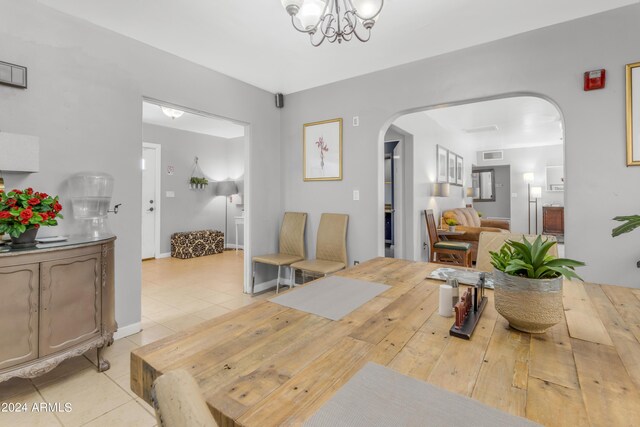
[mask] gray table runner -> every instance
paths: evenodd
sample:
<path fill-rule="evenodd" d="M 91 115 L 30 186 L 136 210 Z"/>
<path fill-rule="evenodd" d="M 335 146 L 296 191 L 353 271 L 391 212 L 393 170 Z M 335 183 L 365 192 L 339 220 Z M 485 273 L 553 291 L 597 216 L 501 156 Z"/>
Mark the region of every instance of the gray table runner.
<path fill-rule="evenodd" d="M 490 407 L 472 399 L 444 390 L 424 382 L 401 374 L 386 367 L 369 362 L 358 372 L 303 425 L 307 427 L 334 427 L 338 426 L 359 427 L 415 427 L 419 426 L 442 427 L 470 426 L 479 427 L 531 427 L 540 425 L 523 418 L 512 415 Z"/>
<path fill-rule="evenodd" d="M 338 276 L 330 276 L 271 299 L 270 301 L 285 306 L 317 315 L 334 320 L 339 320 L 343 317 L 391 287 L 386 285 Z"/>

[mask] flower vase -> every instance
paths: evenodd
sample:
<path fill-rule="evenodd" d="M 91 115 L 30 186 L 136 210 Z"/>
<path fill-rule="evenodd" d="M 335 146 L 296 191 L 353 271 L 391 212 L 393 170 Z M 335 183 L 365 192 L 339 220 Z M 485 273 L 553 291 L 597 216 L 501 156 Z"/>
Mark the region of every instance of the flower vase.
<path fill-rule="evenodd" d="M 30 228 L 23 233 L 17 237 L 11 237 L 12 243 L 12 248 L 26 248 L 35 247 L 37 243 L 36 242 L 36 237 L 38 232 L 38 228 Z"/>

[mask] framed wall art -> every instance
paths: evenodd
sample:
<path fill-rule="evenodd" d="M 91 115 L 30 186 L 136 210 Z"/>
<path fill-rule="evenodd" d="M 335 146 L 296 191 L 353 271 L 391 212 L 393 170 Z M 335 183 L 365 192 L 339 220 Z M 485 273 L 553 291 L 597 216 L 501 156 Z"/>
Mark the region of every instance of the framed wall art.
<path fill-rule="evenodd" d="M 456 159 L 457 155 L 449 150 L 448 155 L 448 182 L 451 184 L 456 185 Z"/>
<path fill-rule="evenodd" d="M 303 129 L 303 177 L 304 181 L 319 181 L 342 180 L 342 118 L 304 124 Z"/>
<path fill-rule="evenodd" d="M 463 185 L 464 167 L 464 165 L 463 158 L 457 155 L 456 156 L 456 177 L 455 184 L 461 186 Z"/>
<path fill-rule="evenodd" d="M 640 166 L 640 62 L 626 65 L 626 101 L 627 123 L 627 166 Z"/>
<path fill-rule="evenodd" d="M 449 151 L 445 148 L 439 145 L 438 144 L 436 148 L 437 152 L 437 163 L 436 167 L 437 171 L 437 175 L 436 182 L 439 183 L 444 183 L 448 182 L 448 157 Z"/>

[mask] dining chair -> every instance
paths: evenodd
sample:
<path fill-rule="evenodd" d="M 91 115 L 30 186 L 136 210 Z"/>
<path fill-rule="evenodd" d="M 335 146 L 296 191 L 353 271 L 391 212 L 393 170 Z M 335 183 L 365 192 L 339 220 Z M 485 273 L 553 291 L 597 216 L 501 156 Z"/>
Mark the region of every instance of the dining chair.
<path fill-rule="evenodd" d="M 163 374 L 154 381 L 151 392 L 151 398 L 156 414 L 158 426 L 163 427 L 183 427 L 187 426 L 210 427 L 219 427 L 212 415 L 197 383 L 193 377 L 185 370 L 174 370 Z"/>
<path fill-rule="evenodd" d="M 285 212 L 279 238 L 279 253 L 256 256 L 252 257 L 252 279 L 251 294 L 254 295 L 255 279 L 255 269 L 256 263 L 278 266 L 278 271 L 276 283 L 276 293 L 279 293 L 280 280 L 282 267 L 288 267 L 295 262 L 305 260 L 305 251 L 304 238 L 307 215 L 306 213 L 290 212 Z M 289 284 L 290 289 L 293 284 Z"/>
<path fill-rule="evenodd" d="M 467 267 L 472 267 L 472 246 L 470 243 L 457 241 L 442 241 L 438 234 L 433 210 L 424 210 L 425 218 L 430 247 L 429 260 L 433 262 L 447 263 L 461 265 Z"/>
<path fill-rule="evenodd" d="M 491 263 L 491 257 L 490 252 L 498 252 L 506 242 L 512 240 L 521 242 L 524 236 L 531 244 L 537 237 L 537 235 L 529 235 L 514 233 L 505 233 L 483 232 L 479 236 L 478 255 L 476 265 L 476 269 L 487 272 L 493 271 L 493 267 Z M 558 248 L 556 244 L 549 250 L 548 254 L 557 257 L 558 255 Z M 556 236 L 543 236 L 543 239 L 547 239 L 550 241 L 557 241 Z"/>
<path fill-rule="evenodd" d="M 301 270 L 304 274 L 308 273 L 325 276 L 346 268 L 347 264 L 347 256 L 346 239 L 348 220 L 349 216 L 345 214 L 323 213 L 321 217 L 320 223 L 317 234 L 316 253 L 316 258 L 312 260 L 307 260 L 296 262 L 291 265 L 291 283 L 294 284 L 295 278 L 295 270 Z"/>

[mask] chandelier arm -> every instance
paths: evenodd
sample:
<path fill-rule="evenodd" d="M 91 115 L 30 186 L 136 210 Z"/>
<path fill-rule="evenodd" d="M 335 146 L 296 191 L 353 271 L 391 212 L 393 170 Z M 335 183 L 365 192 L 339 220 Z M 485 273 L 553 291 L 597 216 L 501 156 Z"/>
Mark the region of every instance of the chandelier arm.
<path fill-rule="evenodd" d="M 358 25 L 358 19 L 353 12 L 354 11 L 347 11 L 344 15 L 343 19 L 344 19 L 347 24 L 344 27 L 343 34 L 350 34 L 357 30 L 356 29 Z"/>
<path fill-rule="evenodd" d="M 369 29 L 366 37 L 362 37 L 358 32 L 359 31 L 355 31 L 354 30 L 353 35 L 357 36 L 355 37 L 362 42 L 366 42 L 370 40 L 371 32 L 371 30 Z"/>
<path fill-rule="evenodd" d="M 325 15 L 322 19 L 322 21 L 327 20 L 327 24 L 323 26 L 323 25 L 319 26 L 322 33 L 325 37 L 332 37 L 336 35 L 337 33 L 336 29 L 332 26 L 332 22 L 336 19 L 333 15 Z"/>

